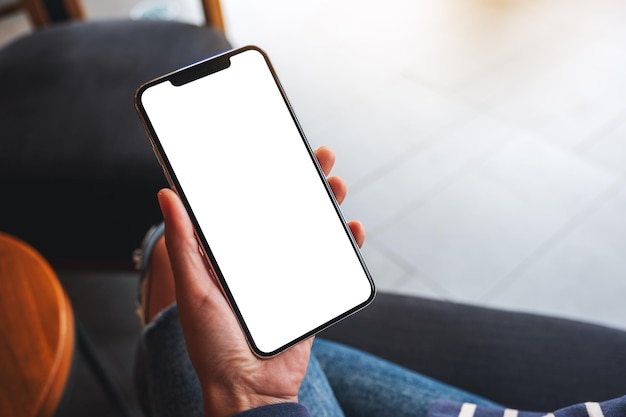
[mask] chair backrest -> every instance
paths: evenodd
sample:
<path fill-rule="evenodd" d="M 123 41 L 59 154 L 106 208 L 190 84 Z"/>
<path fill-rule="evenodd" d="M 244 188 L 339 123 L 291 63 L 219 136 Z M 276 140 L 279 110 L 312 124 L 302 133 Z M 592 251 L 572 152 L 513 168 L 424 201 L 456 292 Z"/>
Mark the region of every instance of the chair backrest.
<path fill-rule="evenodd" d="M 85 13 L 81 0 L 50 0 L 46 1 L 40 0 L 19 0 L 4 4 L 0 11 L 0 16 L 4 16 L 18 12 L 22 10 L 26 12 L 30 21 L 34 28 L 40 28 L 48 25 L 52 23 L 68 20 L 79 20 L 84 19 Z"/>
<path fill-rule="evenodd" d="M 74 350 L 74 316 L 68 300 L 56 276 L 50 266 L 34 249 L 20 241 L 0 232 L 0 341 L 0 416 L 53 416 L 61 400 L 70 371 Z"/>
<path fill-rule="evenodd" d="M 0 17 L 15 13 L 24 10 L 27 14 L 32 25 L 36 28 L 40 28 L 56 22 L 68 20 L 83 20 L 86 16 L 84 7 L 81 0 L 17 0 L 12 2 L 0 4 Z M 224 33 L 225 29 L 220 0 L 201 0 L 203 7 L 205 20 L 206 24 Z"/>

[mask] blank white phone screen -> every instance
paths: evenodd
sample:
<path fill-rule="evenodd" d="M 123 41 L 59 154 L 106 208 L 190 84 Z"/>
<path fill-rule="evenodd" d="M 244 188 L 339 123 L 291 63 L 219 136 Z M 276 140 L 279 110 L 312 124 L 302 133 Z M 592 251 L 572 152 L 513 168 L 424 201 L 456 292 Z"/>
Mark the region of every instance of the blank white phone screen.
<path fill-rule="evenodd" d="M 227 68 L 178 87 L 167 81 L 148 87 L 141 96 L 141 102 L 182 192 L 212 253 L 249 336 L 252 347 L 262 354 L 270 354 L 372 299 L 374 291 L 372 282 L 326 189 L 264 57 L 258 50 L 249 49 L 232 56 Z"/>

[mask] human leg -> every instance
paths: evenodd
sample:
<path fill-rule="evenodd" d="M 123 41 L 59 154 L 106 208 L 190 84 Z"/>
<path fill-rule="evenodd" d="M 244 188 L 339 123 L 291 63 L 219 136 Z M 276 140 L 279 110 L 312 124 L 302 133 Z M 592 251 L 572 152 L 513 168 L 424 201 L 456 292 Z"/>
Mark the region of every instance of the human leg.
<path fill-rule="evenodd" d="M 354 416 L 365 417 L 373 416 L 416 417 L 426 416 L 429 408 L 437 400 L 442 399 L 463 402 L 468 402 L 488 406 L 496 406 L 492 402 L 477 396 L 439 382 L 363 352 L 332 342 L 319 339 L 314 342 L 312 351 L 331 387 L 346 417 Z"/>
<path fill-rule="evenodd" d="M 135 372 L 135 381 L 140 401 L 146 415 L 150 417 L 203 417 L 203 405 L 201 388 L 195 372 L 190 362 L 178 316 L 178 311 L 175 305 L 170 305 L 151 322 L 147 325 L 142 333 L 137 350 Z"/>
<path fill-rule="evenodd" d="M 137 311 L 142 327 L 153 321 L 156 315 L 175 302 L 174 278 L 172 273 L 164 237 L 164 224 L 162 223 L 149 230 L 140 248 L 136 250 L 133 256 L 135 267 L 140 273 L 140 284 Z"/>
<path fill-rule="evenodd" d="M 344 417 L 344 414 L 336 398 L 328 380 L 315 356 L 312 353 L 305 377 L 301 385 L 298 395 L 298 399 L 300 403 L 307 407 L 312 416 L 317 417 Z"/>

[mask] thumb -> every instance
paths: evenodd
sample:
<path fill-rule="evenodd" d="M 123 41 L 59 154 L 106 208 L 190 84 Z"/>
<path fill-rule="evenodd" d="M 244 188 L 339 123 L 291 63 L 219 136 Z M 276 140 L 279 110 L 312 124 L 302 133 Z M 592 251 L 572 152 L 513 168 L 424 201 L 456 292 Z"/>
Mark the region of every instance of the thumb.
<path fill-rule="evenodd" d="M 211 291 L 210 285 L 212 280 L 208 278 L 207 266 L 200 250 L 199 243 L 196 237 L 192 223 L 178 195 L 170 189 L 162 189 L 158 194 L 158 198 L 165 224 L 165 240 L 175 280 L 177 299 L 181 297 L 186 298 L 193 294 L 206 293 Z"/>

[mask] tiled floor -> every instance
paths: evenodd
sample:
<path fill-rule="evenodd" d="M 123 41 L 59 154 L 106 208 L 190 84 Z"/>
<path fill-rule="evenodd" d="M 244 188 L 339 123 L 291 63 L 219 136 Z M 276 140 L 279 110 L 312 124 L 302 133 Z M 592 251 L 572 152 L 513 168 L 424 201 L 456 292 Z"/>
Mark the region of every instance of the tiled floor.
<path fill-rule="evenodd" d="M 252 43 L 267 49 L 311 143 L 335 148 L 338 158 L 335 173 L 346 178 L 351 192 L 344 208 L 347 217 L 362 219 L 370 233 L 363 253 L 380 289 L 486 305 L 579 318 L 626 329 L 626 133 L 626 3 L 616 0 L 389 0 L 384 2 L 369 0 L 298 2 L 283 0 L 222 0 L 229 38 L 237 46 Z M 110 2 L 84 0 L 91 17 L 128 15 L 134 0 Z M 195 20 L 196 0 L 186 0 L 180 9 L 185 18 Z M 0 31 L 4 40 L 7 26 L 3 21 Z"/>

